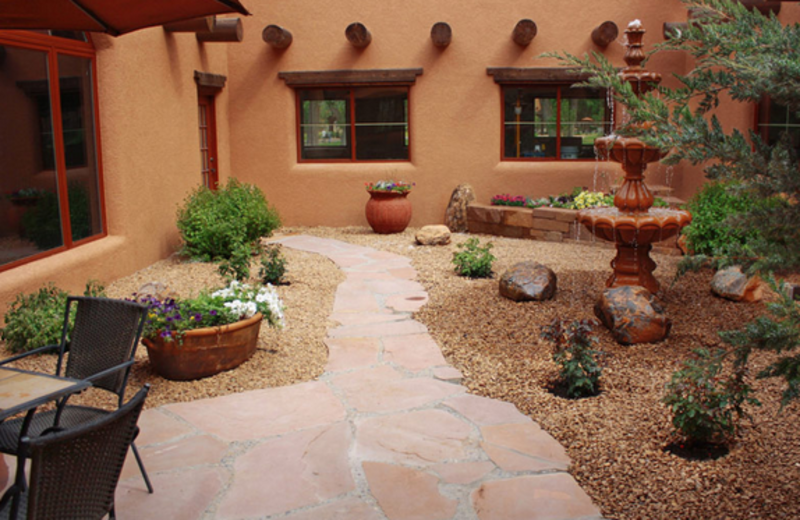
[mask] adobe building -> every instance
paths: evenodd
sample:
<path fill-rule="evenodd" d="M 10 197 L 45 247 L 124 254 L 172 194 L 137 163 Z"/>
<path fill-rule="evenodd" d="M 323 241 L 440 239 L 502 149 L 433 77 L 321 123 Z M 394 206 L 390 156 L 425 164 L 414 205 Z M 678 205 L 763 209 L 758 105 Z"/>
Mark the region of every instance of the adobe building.
<path fill-rule="evenodd" d="M 621 175 L 618 165 L 596 163 L 591 144 L 594 137 L 610 131 L 614 115 L 604 93 L 568 88 L 578 77 L 540 54 L 560 50 L 579 55 L 595 50 L 622 66 L 624 30 L 630 20 L 640 19 L 646 29 L 645 49 L 664 40 L 664 24 L 687 22 L 687 11 L 679 0 L 459 2 L 453 0 L 353 1 L 345 2 L 244 0 L 252 17 L 219 16 L 212 31 L 206 22 L 144 29 L 120 37 L 0 30 L 0 256 L 0 314 L 19 292 L 32 292 L 50 280 L 71 292 L 80 292 L 88 278 L 108 283 L 172 254 L 180 244 L 175 222 L 177 205 L 197 186 L 234 177 L 260 187 L 288 225 L 363 226 L 366 183 L 386 178 L 414 182 L 412 226 L 442 223 L 451 192 L 460 183 L 472 184 L 481 203 L 502 192 L 537 197 L 565 192 L 576 186 L 597 187 L 596 171 L 606 171 L 599 182 L 612 183 Z M 704 181 L 701 170 L 682 164 L 670 169 L 656 165 L 649 168 L 648 184 L 670 184 L 678 197 L 689 198 Z M 675 86 L 671 73 L 687 73 L 692 65 L 689 55 L 670 52 L 649 61 L 648 68 L 665 76 L 664 85 Z M 756 107 L 731 103 L 721 113 L 725 125 L 746 129 L 756 126 Z M 798 4 L 774 2 L 784 24 L 800 20 Z"/>

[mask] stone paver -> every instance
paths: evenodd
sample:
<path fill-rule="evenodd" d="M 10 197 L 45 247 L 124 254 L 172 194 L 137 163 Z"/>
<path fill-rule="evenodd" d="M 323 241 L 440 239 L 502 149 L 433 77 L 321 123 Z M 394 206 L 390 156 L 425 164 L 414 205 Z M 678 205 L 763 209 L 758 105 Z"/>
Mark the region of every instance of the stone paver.
<path fill-rule="evenodd" d="M 428 301 L 408 258 L 338 241 L 299 235 L 276 239 L 285 246 L 327 256 L 345 272 L 346 280 L 338 287 L 330 320 L 339 324 L 328 331 L 329 359 L 325 374 L 317 381 L 165 406 L 145 412 L 140 419 L 141 434 L 136 441 L 157 491 L 148 495 L 132 456 L 127 461 L 117 493 L 117 513 L 121 519 L 162 518 L 185 520 L 237 519 L 340 520 L 560 520 L 601 518 L 599 511 L 566 470 L 570 462 L 563 447 L 512 404 L 467 394 L 459 371 L 449 366 L 425 326 L 411 316 Z"/>

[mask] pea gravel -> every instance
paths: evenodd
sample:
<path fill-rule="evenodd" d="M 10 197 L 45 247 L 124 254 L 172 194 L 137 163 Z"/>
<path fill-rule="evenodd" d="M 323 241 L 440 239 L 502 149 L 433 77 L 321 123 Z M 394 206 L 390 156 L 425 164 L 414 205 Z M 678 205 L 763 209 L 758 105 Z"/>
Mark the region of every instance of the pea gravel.
<path fill-rule="evenodd" d="M 658 345 L 618 346 L 607 331 L 598 327 L 603 372 L 600 396 L 572 401 L 551 394 L 547 389 L 558 373 L 548 344 L 539 338 L 541 328 L 555 317 L 571 319 L 593 318 L 592 309 L 609 273 L 614 249 L 480 236 L 481 244 L 491 240 L 496 261 L 494 279 L 470 280 L 455 276 L 451 260 L 457 245 L 469 236 L 455 233 L 450 246 L 416 247 L 413 228 L 395 235 L 376 235 L 367 228 L 283 228 L 278 236 L 303 233 L 372 247 L 410 257 L 431 299 L 414 317 L 427 326 L 448 360 L 464 374 L 464 385 L 473 393 L 512 402 L 564 445 L 573 462 L 570 471 L 609 519 L 800 519 L 800 402 L 779 410 L 779 395 L 783 388 L 779 381 L 754 380 L 755 395 L 764 405 L 748 408 L 753 420 L 746 422 L 727 456 L 710 461 L 689 461 L 663 450 L 673 440 L 669 414 L 661 402 L 668 377 L 695 348 L 721 346 L 717 332 L 739 326 L 764 312 L 764 304 L 738 304 L 713 297 L 708 290 L 712 272 L 692 273 L 671 284 L 678 258 L 654 254 L 665 310 L 674 323 L 669 337 Z M 169 382 L 150 372 L 144 349 L 139 351 L 129 388 L 134 389 L 147 382 L 154 384 L 147 406 L 158 405 L 311 380 L 323 373 L 327 355 L 323 340 L 327 329 L 336 324 L 327 321 L 336 287 L 345 276 L 326 258 L 285 248 L 290 285 L 277 288 L 286 305 L 287 327 L 281 331 L 262 327 L 258 351 L 253 359 L 234 370 L 195 382 Z M 186 263 L 172 257 L 107 286 L 109 296 L 126 297 L 147 281 L 161 281 L 183 296 L 223 284 L 212 264 Z M 498 296 L 498 274 L 522 260 L 535 260 L 549 266 L 558 275 L 558 292 L 550 302 L 515 303 Z M 753 374 L 773 358 L 760 352 L 753 357 Z M 53 362 L 42 358 L 26 362 L 26 367 L 48 370 Z M 98 403 L 96 395 L 81 396 L 75 401 Z"/>

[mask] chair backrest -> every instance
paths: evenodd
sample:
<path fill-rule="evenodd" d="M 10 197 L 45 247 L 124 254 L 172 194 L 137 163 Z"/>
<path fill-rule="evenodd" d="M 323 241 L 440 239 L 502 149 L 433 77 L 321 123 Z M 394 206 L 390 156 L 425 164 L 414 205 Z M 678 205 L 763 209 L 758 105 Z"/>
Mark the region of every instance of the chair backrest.
<path fill-rule="evenodd" d="M 101 519 L 113 508 L 115 491 L 129 447 L 138 431 L 136 424 L 150 386 L 146 384 L 127 404 L 98 419 L 67 430 L 30 439 L 26 437 L 22 440 L 21 449 L 23 454 L 31 459 L 31 468 L 27 507 L 28 520 L 41 519 L 78 520 Z"/>
<path fill-rule="evenodd" d="M 84 379 L 132 359 L 141 335 L 147 311 L 147 307 L 134 302 L 106 298 L 73 296 L 68 298 L 66 313 L 68 317 L 73 305 L 77 307 L 74 326 L 70 336 L 69 355 L 64 375 L 76 379 Z M 93 386 L 106 389 L 119 395 L 121 399 L 130 369 L 93 381 Z M 61 373 L 64 349 L 63 344 L 58 363 L 57 374 Z"/>

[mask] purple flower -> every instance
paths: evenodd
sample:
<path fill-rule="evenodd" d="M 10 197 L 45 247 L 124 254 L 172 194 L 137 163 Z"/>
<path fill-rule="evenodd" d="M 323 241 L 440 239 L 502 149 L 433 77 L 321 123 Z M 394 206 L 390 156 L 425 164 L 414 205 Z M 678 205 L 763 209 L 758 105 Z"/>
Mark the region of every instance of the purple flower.
<path fill-rule="evenodd" d="M 217 311 L 212 309 L 212 310 L 209 311 L 209 313 L 211 316 L 215 316 L 217 315 Z"/>
<path fill-rule="evenodd" d="M 194 317 L 194 318 L 196 321 L 200 321 L 202 318 L 202 314 L 200 313 L 196 313 Z"/>

